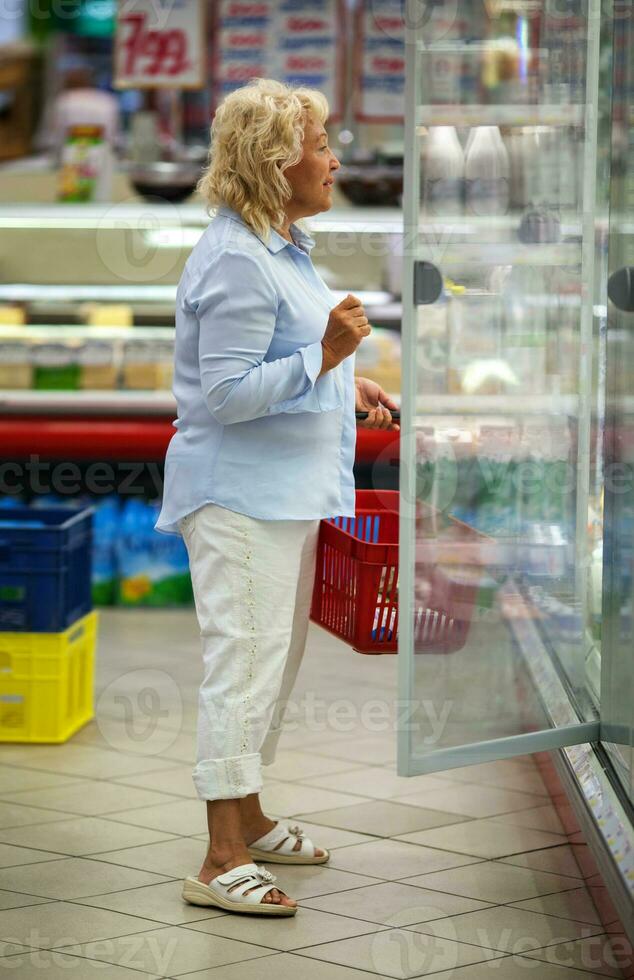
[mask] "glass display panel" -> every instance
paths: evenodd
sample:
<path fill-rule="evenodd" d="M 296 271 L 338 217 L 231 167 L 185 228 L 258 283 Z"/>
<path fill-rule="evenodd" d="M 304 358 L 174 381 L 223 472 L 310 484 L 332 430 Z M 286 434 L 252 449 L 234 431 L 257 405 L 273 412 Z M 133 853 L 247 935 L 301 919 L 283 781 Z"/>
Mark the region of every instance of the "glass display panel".
<path fill-rule="evenodd" d="M 630 18 L 615 18 L 611 158 L 609 262 L 607 317 L 607 352 L 605 450 L 605 517 L 603 615 L 601 663 L 601 692 L 602 736 L 621 785 L 634 803 L 634 688 L 632 674 L 634 643 L 633 615 L 634 597 L 634 144 L 631 111 L 634 71 L 631 54 L 634 41 L 634 27 Z"/>
<path fill-rule="evenodd" d="M 602 508 L 601 371 L 606 331 L 599 304 L 604 277 L 606 231 L 596 207 L 597 172 L 608 149 L 596 141 L 601 23 L 598 3 L 503 2 L 438 5 L 412 29 L 409 88 L 415 119 L 409 143 L 409 197 L 405 200 L 406 244 L 411 260 L 415 305 L 408 325 L 411 355 L 403 399 L 411 428 L 405 428 L 402 455 L 402 589 L 401 692 L 414 702 L 411 725 L 399 744 L 417 772 L 583 740 L 597 730 L 598 704 L 588 685 L 587 661 L 598 654 L 602 580 Z M 423 261 L 441 272 L 439 296 L 425 295 Z"/>

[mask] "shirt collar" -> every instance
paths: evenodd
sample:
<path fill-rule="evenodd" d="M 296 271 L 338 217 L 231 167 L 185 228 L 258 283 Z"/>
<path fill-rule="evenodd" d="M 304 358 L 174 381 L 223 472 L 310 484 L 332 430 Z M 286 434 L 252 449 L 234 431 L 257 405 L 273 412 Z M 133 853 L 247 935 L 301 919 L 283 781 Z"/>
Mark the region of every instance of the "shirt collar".
<path fill-rule="evenodd" d="M 315 244 L 315 240 L 294 223 L 290 227 L 291 234 L 295 241 L 295 246 L 271 227 L 269 240 L 257 233 L 253 232 L 260 240 L 270 252 L 274 254 L 280 251 L 285 247 L 298 247 L 305 252 L 309 253 Z M 252 231 L 238 212 L 226 205 L 221 205 L 216 209 L 216 213 L 221 214 L 240 223 Z"/>

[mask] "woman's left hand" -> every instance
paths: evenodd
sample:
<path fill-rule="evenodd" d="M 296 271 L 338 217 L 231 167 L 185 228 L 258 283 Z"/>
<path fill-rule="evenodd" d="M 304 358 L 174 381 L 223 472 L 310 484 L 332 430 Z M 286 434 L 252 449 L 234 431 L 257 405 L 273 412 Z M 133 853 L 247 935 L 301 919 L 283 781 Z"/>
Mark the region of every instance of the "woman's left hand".
<path fill-rule="evenodd" d="M 374 381 L 356 376 L 355 381 L 356 396 L 355 401 L 355 412 L 368 412 L 368 419 L 356 421 L 359 427 L 373 429 L 399 430 L 400 426 L 392 421 L 391 411 L 397 411 L 399 407 Z"/>

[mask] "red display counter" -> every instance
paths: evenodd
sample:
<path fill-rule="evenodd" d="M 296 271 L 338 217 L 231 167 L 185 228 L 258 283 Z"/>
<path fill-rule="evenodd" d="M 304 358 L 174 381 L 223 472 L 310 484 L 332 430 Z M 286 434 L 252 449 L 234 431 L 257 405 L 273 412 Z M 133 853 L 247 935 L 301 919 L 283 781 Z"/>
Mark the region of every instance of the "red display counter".
<path fill-rule="evenodd" d="M 21 459 L 36 454 L 47 459 L 93 459 L 162 461 L 174 430 L 171 419 L 153 416 L 126 417 L 100 416 L 79 417 L 75 415 L 50 417 L 30 414 L 11 414 L 0 418 L 0 445 L 4 459 Z M 392 466 L 398 457 L 398 432 L 359 429 L 357 436 L 356 461 L 360 463 L 374 463 L 379 457 Z M 388 450 L 393 444 L 394 452 Z"/>

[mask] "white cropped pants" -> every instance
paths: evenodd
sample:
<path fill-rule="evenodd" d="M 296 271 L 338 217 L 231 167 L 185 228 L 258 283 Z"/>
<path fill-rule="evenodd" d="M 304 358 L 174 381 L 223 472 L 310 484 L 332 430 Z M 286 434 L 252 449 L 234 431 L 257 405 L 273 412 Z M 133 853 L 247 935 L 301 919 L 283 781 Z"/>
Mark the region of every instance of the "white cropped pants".
<path fill-rule="evenodd" d="M 260 520 L 208 503 L 178 522 L 189 556 L 195 604 L 202 640 L 203 678 L 199 693 L 197 735 L 197 760 L 192 776 L 200 800 L 239 798 L 262 790 L 261 766 L 274 762 L 285 709 L 304 653 L 314 578 L 319 520 Z"/>

